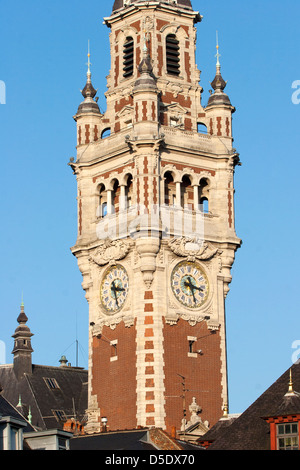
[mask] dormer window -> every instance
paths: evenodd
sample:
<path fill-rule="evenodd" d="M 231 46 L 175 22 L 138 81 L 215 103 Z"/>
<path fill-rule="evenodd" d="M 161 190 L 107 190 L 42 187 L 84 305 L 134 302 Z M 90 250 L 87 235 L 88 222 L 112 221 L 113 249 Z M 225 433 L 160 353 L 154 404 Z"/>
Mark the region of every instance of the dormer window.
<path fill-rule="evenodd" d="M 124 42 L 123 55 L 123 78 L 127 78 L 133 75 L 134 67 L 134 41 L 132 37 L 127 37 L 125 43 Z"/>
<path fill-rule="evenodd" d="M 285 423 L 283 424 L 277 424 L 277 450 L 299 450 L 299 440 L 298 423 Z"/>
<path fill-rule="evenodd" d="M 166 38 L 166 63 L 167 73 L 175 76 L 179 76 L 180 72 L 180 53 L 179 42 L 177 39 L 175 34 L 169 34 Z"/>

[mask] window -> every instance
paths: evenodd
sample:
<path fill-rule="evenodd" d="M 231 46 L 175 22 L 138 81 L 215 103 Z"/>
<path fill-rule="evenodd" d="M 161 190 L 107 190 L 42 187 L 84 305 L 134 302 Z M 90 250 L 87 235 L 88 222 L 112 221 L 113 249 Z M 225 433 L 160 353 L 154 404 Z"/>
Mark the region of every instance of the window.
<path fill-rule="evenodd" d="M 45 383 L 47 384 L 48 388 L 52 390 L 57 389 L 59 389 L 59 386 L 56 380 L 57 379 L 51 378 L 44 378 Z"/>
<path fill-rule="evenodd" d="M 175 206 L 176 204 L 176 184 L 175 184 L 173 176 L 171 172 L 166 172 L 164 176 L 165 178 L 165 204 L 169 206 Z"/>
<path fill-rule="evenodd" d="M 52 410 L 53 413 L 55 417 L 58 422 L 65 421 L 67 420 L 65 413 L 63 410 Z"/>
<path fill-rule="evenodd" d="M 189 340 L 189 353 L 194 353 L 194 347 L 195 341 L 193 340 Z"/>
<path fill-rule="evenodd" d="M 107 128 L 103 130 L 101 135 L 101 139 L 104 139 L 110 136 L 111 134 L 111 129 L 109 128 Z"/>
<path fill-rule="evenodd" d="M 299 450 L 299 440 L 298 427 L 298 423 L 289 423 L 285 424 L 277 424 L 277 446 L 278 450 Z"/>
<path fill-rule="evenodd" d="M 118 358 L 118 349 L 117 351 L 118 340 L 115 340 L 110 342 L 111 350 L 111 354 L 110 361 L 112 362 L 117 360 Z"/>
<path fill-rule="evenodd" d="M 197 129 L 198 133 L 207 135 L 207 128 L 205 124 L 201 123 L 197 123 Z"/>
<path fill-rule="evenodd" d="M 210 212 L 209 199 L 209 191 L 210 187 L 209 180 L 205 178 L 202 178 L 199 185 L 199 197 L 200 209 L 203 213 L 207 214 Z"/>
<path fill-rule="evenodd" d="M 188 336 L 187 338 L 188 342 L 188 357 L 193 358 L 197 358 L 198 356 L 196 349 L 197 337 L 192 337 Z"/>
<path fill-rule="evenodd" d="M 18 444 L 19 440 L 18 435 L 19 437 L 19 430 L 13 427 L 11 427 L 10 430 L 10 438 L 11 446 L 10 450 L 19 450 L 19 446 Z"/>
<path fill-rule="evenodd" d="M 178 76 L 180 73 L 180 61 L 179 42 L 176 37 L 175 34 L 169 34 L 166 38 L 166 59 L 167 73 L 173 75 Z"/>
<path fill-rule="evenodd" d="M 201 208 L 201 210 L 204 214 L 208 214 L 209 212 L 209 202 L 207 198 L 202 198 L 200 202 Z"/>
<path fill-rule="evenodd" d="M 123 55 L 123 78 L 127 78 L 133 75 L 134 65 L 134 41 L 132 37 L 127 37 L 125 43 L 124 42 Z"/>
<path fill-rule="evenodd" d="M 107 216 L 108 211 L 107 206 L 107 202 L 104 202 L 101 207 L 102 211 L 101 209 L 102 216 L 103 218 Z"/>
<path fill-rule="evenodd" d="M 193 207 L 194 199 L 194 191 L 189 176 L 185 175 L 182 179 L 181 190 L 181 207 L 189 209 Z"/>
<path fill-rule="evenodd" d="M 59 450 L 67 450 L 68 446 L 67 445 L 67 440 L 62 438 L 58 438 L 58 446 Z"/>

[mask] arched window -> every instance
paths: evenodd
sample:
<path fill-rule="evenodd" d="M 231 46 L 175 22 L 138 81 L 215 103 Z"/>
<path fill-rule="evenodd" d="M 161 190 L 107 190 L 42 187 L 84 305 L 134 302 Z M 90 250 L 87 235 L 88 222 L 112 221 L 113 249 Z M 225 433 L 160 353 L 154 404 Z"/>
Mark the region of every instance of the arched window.
<path fill-rule="evenodd" d="M 119 185 L 119 181 L 116 179 L 114 182 L 112 194 L 112 213 L 118 213 L 120 208 L 120 193 L 121 189 Z"/>
<path fill-rule="evenodd" d="M 129 175 L 127 180 L 127 184 L 125 192 L 126 200 L 126 207 L 129 208 L 132 206 L 133 194 L 133 180 L 132 175 Z"/>
<path fill-rule="evenodd" d="M 102 184 L 101 184 L 98 189 L 98 200 L 97 213 L 97 217 L 101 217 L 102 218 L 106 216 L 107 214 L 107 196 L 104 185 Z"/>
<path fill-rule="evenodd" d="M 201 211 L 204 213 L 208 214 L 209 212 L 209 202 L 207 198 L 201 198 L 200 203 L 201 207 Z"/>
<path fill-rule="evenodd" d="M 209 182 L 206 178 L 202 178 L 200 181 L 199 190 L 199 196 L 200 210 L 204 213 L 209 213 L 209 208 L 210 210 L 209 203 Z"/>
<path fill-rule="evenodd" d="M 177 39 L 175 34 L 169 34 L 166 38 L 166 63 L 167 73 L 173 75 L 178 76 L 180 73 L 180 55 L 179 42 Z"/>
<path fill-rule="evenodd" d="M 203 123 L 199 122 L 198 124 L 197 122 L 197 129 L 198 133 L 203 134 L 207 134 L 207 126 Z"/>
<path fill-rule="evenodd" d="M 175 206 L 176 204 L 176 184 L 175 184 L 173 176 L 171 172 L 166 172 L 164 176 L 165 178 L 165 196 L 164 201 L 166 205 L 171 206 Z"/>
<path fill-rule="evenodd" d="M 123 78 L 127 78 L 133 75 L 134 67 L 134 41 L 132 37 L 127 37 L 125 43 L 124 42 L 123 55 Z"/>
<path fill-rule="evenodd" d="M 103 130 L 101 134 L 101 139 L 104 139 L 110 136 L 111 134 L 111 129 L 109 128 L 107 128 Z"/>
<path fill-rule="evenodd" d="M 194 193 L 189 176 L 185 175 L 182 180 L 181 189 L 181 206 L 183 207 L 188 206 L 189 208 L 193 207 L 194 201 Z"/>

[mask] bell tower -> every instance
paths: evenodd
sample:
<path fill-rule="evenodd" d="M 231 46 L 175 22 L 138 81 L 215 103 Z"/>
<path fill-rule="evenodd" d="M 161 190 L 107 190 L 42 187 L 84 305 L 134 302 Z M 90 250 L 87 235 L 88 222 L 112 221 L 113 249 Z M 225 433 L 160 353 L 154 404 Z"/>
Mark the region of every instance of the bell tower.
<path fill-rule="evenodd" d="M 72 252 L 77 258 L 89 307 L 89 396 L 87 433 L 100 432 L 103 421 L 108 430 L 134 429 L 140 426 L 183 430 L 190 417 L 186 411 L 195 403 L 199 417 L 208 428 L 219 419 L 228 405 L 225 312 L 225 301 L 232 278 L 231 271 L 236 251 L 242 243 L 235 233 L 234 202 L 234 173 L 239 157 L 232 145 L 232 115 L 235 110 L 224 91 L 226 84 L 222 77 L 218 50 L 216 75 L 211 85 L 213 89 L 207 106 L 202 105 L 200 75 L 195 61 L 196 25 L 202 21 L 201 15 L 193 10 L 190 0 L 155 1 L 131 0 L 115 0 L 111 17 L 103 20 L 110 30 L 111 69 L 108 77 L 105 114 L 100 112 L 91 78 L 90 59 L 88 68 L 87 83 L 82 92 L 84 98 L 74 118 L 77 124 L 77 159 L 70 162 L 78 183 L 78 237 Z"/>

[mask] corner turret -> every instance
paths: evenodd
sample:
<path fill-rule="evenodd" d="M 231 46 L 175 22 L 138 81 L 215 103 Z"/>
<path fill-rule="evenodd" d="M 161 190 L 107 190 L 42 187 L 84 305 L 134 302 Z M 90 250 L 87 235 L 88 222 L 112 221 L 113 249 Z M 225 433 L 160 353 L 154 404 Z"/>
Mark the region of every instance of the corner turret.
<path fill-rule="evenodd" d="M 31 344 L 31 338 L 33 335 L 29 328 L 26 324 L 28 319 L 24 311 L 24 305 L 22 301 L 20 314 L 18 317 L 17 321 L 19 325 L 16 329 L 14 335 L 12 336 L 14 339 L 14 348 L 12 352 L 14 359 L 13 365 L 15 374 L 18 381 L 26 374 L 32 374 L 32 354 L 33 350 Z"/>

